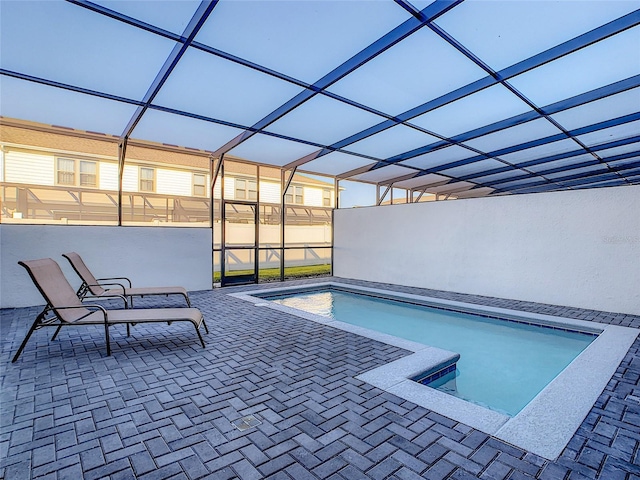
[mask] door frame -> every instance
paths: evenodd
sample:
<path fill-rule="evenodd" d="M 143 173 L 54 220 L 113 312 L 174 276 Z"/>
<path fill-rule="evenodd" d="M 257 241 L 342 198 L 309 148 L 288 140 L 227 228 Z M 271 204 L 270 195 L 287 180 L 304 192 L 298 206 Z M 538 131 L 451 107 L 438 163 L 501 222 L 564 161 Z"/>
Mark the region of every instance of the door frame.
<path fill-rule="evenodd" d="M 259 263 L 259 213 L 258 202 L 238 200 L 222 200 L 221 205 L 221 257 L 220 261 L 221 277 L 221 287 L 247 284 L 258 283 Z M 253 208 L 254 216 L 254 225 L 255 229 L 254 236 L 254 244 L 251 246 L 239 246 L 227 245 L 227 234 L 226 230 L 227 210 L 227 205 L 238 205 L 249 206 Z M 226 276 L 226 258 L 227 250 L 244 250 L 253 251 L 254 265 L 254 270 L 252 274 Z"/>

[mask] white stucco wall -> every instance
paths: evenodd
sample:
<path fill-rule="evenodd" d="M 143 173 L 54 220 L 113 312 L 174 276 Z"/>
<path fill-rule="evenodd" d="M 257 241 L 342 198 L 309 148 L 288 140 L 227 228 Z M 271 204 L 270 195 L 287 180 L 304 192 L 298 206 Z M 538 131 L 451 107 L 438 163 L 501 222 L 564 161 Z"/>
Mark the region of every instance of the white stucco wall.
<path fill-rule="evenodd" d="M 548 193 L 339 210 L 335 212 L 334 274 L 338 276 L 412 286 L 616 312 L 640 314 L 640 186 L 621 187 Z"/>
<path fill-rule="evenodd" d="M 0 225 L 0 308 L 40 305 L 45 303 L 24 268 L 18 265 L 17 261 L 49 257 L 57 261 L 72 285 L 76 288 L 80 283 L 76 274 L 61 254 L 71 251 L 77 251 L 97 277 L 125 276 L 131 279 L 134 287 L 182 285 L 188 290 L 210 289 L 212 285 L 212 275 L 211 230 L 207 228 L 133 227 L 119 227 L 48 225 Z"/>

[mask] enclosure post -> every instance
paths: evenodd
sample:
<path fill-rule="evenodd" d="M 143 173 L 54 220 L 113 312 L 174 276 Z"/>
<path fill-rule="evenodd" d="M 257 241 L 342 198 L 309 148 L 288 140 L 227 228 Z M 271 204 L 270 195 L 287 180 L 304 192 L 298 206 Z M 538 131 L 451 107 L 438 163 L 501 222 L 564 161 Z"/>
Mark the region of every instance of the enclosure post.
<path fill-rule="evenodd" d="M 215 187 L 222 164 L 224 156 L 223 153 L 218 159 L 215 169 L 213 167 L 215 159 L 212 155 L 210 158 L 210 175 L 211 179 L 210 184 L 210 219 L 211 237 L 212 259 L 212 288 L 214 287 L 215 281 L 214 282 L 215 274 L 215 254 L 216 256 L 215 247 L 215 202 L 214 193 Z"/>
<path fill-rule="evenodd" d="M 281 234 L 280 243 L 281 241 L 280 250 L 280 282 L 284 281 L 284 238 L 285 210 L 285 196 L 286 192 L 285 187 L 285 170 L 281 168 Z"/>
<path fill-rule="evenodd" d="M 117 215 L 118 219 L 117 222 L 118 226 L 122 226 L 123 214 L 122 210 L 123 194 L 123 178 L 125 159 L 128 137 L 124 136 L 122 140 L 118 145 L 118 206 L 117 204 L 118 211 Z"/>
<path fill-rule="evenodd" d="M 283 168 L 281 171 L 281 183 L 282 187 L 281 208 L 281 254 L 280 277 L 281 281 L 284 281 L 285 258 L 285 216 L 286 218 L 285 209 L 285 201 L 286 193 L 291 184 L 294 176 L 298 166 L 294 166 L 288 179 L 285 185 L 285 178 L 286 172 Z"/>
<path fill-rule="evenodd" d="M 224 153 L 221 157 L 219 169 L 221 181 L 221 203 L 220 207 L 221 209 L 221 249 L 220 258 L 221 280 L 221 284 L 222 286 L 225 275 L 225 257 L 226 253 L 225 244 L 226 227 L 225 225 L 226 221 L 225 198 L 225 178 L 223 158 Z"/>
<path fill-rule="evenodd" d="M 331 213 L 331 271 L 330 273 L 332 277 L 334 274 L 334 252 L 335 230 L 335 210 L 339 208 L 339 179 L 336 177 L 334 180 L 334 189 L 335 203 Z"/>

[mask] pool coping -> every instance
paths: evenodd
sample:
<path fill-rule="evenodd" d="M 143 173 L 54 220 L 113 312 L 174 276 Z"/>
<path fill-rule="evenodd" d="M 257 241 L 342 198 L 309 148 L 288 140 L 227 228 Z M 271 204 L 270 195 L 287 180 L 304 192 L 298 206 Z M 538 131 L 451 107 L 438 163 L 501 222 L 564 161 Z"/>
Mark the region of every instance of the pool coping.
<path fill-rule="evenodd" d="M 414 403 L 550 460 L 556 460 L 597 400 L 638 335 L 639 329 L 467 303 L 331 281 L 289 287 L 263 288 L 228 294 L 233 297 L 253 303 L 257 307 L 269 308 L 369 338 L 410 351 L 410 355 L 360 374 L 356 378 Z M 271 293 L 300 291 L 331 287 L 407 300 L 421 304 L 447 307 L 471 313 L 495 317 L 506 317 L 513 320 L 598 334 L 597 338 L 517 415 L 510 417 L 420 384 L 411 379 L 418 374 L 452 359 L 457 353 L 426 345 L 270 302 L 254 295 L 263 295 Z"/>

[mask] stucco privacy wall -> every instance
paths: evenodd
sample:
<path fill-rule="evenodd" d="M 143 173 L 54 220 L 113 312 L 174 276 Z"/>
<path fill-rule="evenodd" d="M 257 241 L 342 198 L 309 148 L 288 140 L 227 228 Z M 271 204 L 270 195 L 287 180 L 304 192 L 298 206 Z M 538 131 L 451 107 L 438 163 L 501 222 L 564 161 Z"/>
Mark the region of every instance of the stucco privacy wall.
<path fill-rule="evenodd" d="M 621 187 L 472 199 L 340 210 L 335 211 L 334 276 L 506 298 L 640 315 L 640 186 Z"/>
<path fill-rule="evenodd" d="M 76 288 L 80 283 L 78 277 L 61 254 L 71 251 L 77 251 L 97 277 L 125 276 L 130 277 L 135 287 L 182 285 L 188 290 L 210 289 L 212 285 L 212 261 L 211 230 L 206 228 L 134 227 L 30 225 L 0 225 L 0 308 L 15 307 L 45 304 L 25 270 L 16 263 L 20 260 L 50 257 L 58 262 L 72 285 Z"/>

